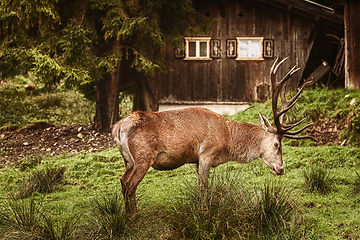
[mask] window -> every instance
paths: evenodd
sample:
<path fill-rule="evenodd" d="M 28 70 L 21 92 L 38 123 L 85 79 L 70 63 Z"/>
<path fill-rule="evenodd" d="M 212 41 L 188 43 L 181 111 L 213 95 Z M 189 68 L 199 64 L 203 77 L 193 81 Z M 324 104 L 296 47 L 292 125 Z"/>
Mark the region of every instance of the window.
<path fill-rule="evenodd" d="M 237 43 L 238 47 L 237 52 L 238 52 L 236 60 L 264 60 L 263 55 L 263 37 L 237 37 Z"/>
<path fill-rule="evenodd" d="M 211 37 L 185 37 L 185 56 L 184 60 L 211 60 L 210 55 L 210 41 Z"/>

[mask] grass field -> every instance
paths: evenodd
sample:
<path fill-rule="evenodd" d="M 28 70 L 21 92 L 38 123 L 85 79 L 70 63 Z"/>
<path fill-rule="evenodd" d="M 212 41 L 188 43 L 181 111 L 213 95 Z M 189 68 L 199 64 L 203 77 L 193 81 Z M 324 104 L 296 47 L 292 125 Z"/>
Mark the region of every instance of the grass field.
<path fill-rule="evenodd" d="M 360 171 L 360 153 L 357 148 L 351 147 L 324 146 L 318 147 L 296 147 L 284 146 L 284 155 L 286 174 L 282 176 L 274 176 L 259 158 L 250 164 L 244 165 L 233 163 L 229 163 L 212 170 L 212 174 L 219 175 L 226 173 L 233 175 L 243 191 L 256 196 L 259 189 L 269 181 L 285 188 L 295 200 L 304 221 L 300 225 L 302 232 L 297 237 L 307 239 L 357 239 L 360 235 L 360 196 L 355 191 L 357 175 Z M 41 213 L 51 217 L 55 223 L 59 226 L 74 214 L 81 218 L 76 223 L 79 228 L 84 225 L 100 228 L 97 224 L 91 223 L 94 200 L 117 193 L 122 203 L 122 198 L 119 177 L 125 169 L 117 149 L 109 149 L 100 153 L 84 154 L 72 157 L 58 156 L 50 158 L 38 156 L 36 164 L 24 163 L 27 167 L 21 167 L 6 169 L 0 169 L 0 193 L 2 197 L 2 205 L 3 213 L 7 211 L 10 202 L 26 202 L 33 198 L 38 205 Z M 128 231 L 124 233 L 123 237 L 143 239 L 150 231 L 153 238 L 176 239 L 178 235 L 172 235 L 173 230 L 164 220 L 164 216 L 169 215 L 172 207 L 180 199 L 185 197 L 184 193 L 188 185 L 195 187 L 197 179 L 194 167 L 187 165 L 172 171 L 163 171 L 150 170 L 138 188 L 139 222 L 144 225 L 130 224 Z M 13 200 L 23 191 L 22 181 L 26 181 L 32 173 L 50 169 L 58 169 L 62 167 L 66 168 L 62 181 L 57 186 L 52 193 L 33 193 L 31 197 Z M 314 166 L 319 166 L 327 172 L 332 181 L 328 182 L 333 188 L 327 193 L 323 194 L 307 190 L 304 173 L 309 172 Z M 82 233 L 83 240 L 89 238 L 86 234 Z M 271 238 L 278 239 L 278 235 L 271 235 Z M 239 238 L 246 237 L 239 234 Z"/>
<path fill-rule="evenodd" d="M 360 152 L 355 141 L 352 146 L 341 147 L 334 145 L 316 146 L 307 140 L 298 147 L 291 146 L 290 141 L 283 142 L 283 155 L 286 174 L 276 177 L 260 158 L 249 164 L 228 163 L 211 170 L 211 188 L 205 195 L 206 199 L 197 195 L 197 178 L 194 166 L 186 165 L 171 171 L 156 171 L 151 168 L 137 190 L 139 213 L 135 218 L 127 218 L 124 213 L 120 181 L 120 177 L 124 170 L 124 165 L 118 150 L 114 147 L 98 153 L 84 153 L 74 156 L 66 155 L 52 156 L 34 155 L 19 162 L 14 168 L 0 168 L 0 239 L 356 239 L 360 237 Z M 352 114 L 354 130 L 358 121 L 357 108 L 347 106 L 350 100 L 359 96 L 359 92 L 344 90 L 329 93 L 325 90 L 315 89 L 303 95 L 299 102 L 313 102 L 313 104 L 301 105 L 296 110 L 298 114 L 289 113 L 289 117 L 300 118 L 304 115 L 310 115 L 312 120 L 321 117 L 331 118 L 341 111 Z M 246 121 L 256 123 L 258 111 L 271 116 L 269 103 L 259 104 L 243 113 L 228 117 L 238 121 Z M 14 112 L 8 111 L 2 117 L 3 125 L 12 124 L 7 120 L 25 110 L 20 109 Z M 32 103 L 36 97 L 48 98 L 41 94 L 32 97 L 29 93 L 23 93 L 24 99 Z M 321 98 L 331 99 L 326 104 L 318 102 Z M 0 98 L 5 99 L 9 98 L 2 90 Z M 34 120 L 52 120 L 40 118 L 34 113 Z M 67 104 L 66 108 L 69 112 L 73 108 Z M 63 124 L 74 122 L 70 118 Z M 81 113 L 86 117 L 92 114 Z"/>

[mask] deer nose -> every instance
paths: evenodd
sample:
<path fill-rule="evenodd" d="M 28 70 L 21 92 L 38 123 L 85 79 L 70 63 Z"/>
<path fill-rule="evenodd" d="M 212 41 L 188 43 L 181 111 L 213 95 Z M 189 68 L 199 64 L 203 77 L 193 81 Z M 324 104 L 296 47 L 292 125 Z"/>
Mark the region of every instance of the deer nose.
<path fill-rule="evenodd" d="M 280 168 L 278 168 L 276 172 L 278 176 L 279 175 L 283 175 L 284 173 L 284 168 L 282 167 Z"/>

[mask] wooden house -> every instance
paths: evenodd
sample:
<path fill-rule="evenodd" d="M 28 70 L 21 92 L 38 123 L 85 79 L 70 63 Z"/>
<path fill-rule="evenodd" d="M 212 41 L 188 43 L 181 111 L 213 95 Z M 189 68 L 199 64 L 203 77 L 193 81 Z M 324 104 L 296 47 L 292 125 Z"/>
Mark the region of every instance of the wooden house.
<path fill-rule="evenodd" d="M 297 88 L 301 79 L 306 79 L 325 61 L 332 66 L 335 62 L 339 47 L 328 35 L 329 34 L 342 38 L 344 33 L 343 16 L 335 13 L 333 9 L 318 4 L 308 0 L 207 0 L 199 7 L 198 11 L 208 17 L 218 19 L 218 21 L 207 34 L 184 37 L 184 49 L 174 49 L 170 46 L 165 47 L 162 54 L 165 60 L 171 63 L 171 70 L 165 73 L 159 73 L 146 77 L 139 77 L 137 82 L 138 92 L 135 108 L 145 110 L 154 111 L 193 106 L 204 106 L 221 113 L 233 113 L 246 108 L 254 101 L 264 101 L 269 97 L 271 92 L 269 72 L 275 58 L 282 58 L 289 57 L 278 73 L 279 78 L 285 75 L 292 66 L 296 65 L 301 68 L 292 78 L 287 87 L 293 89 Z"/>

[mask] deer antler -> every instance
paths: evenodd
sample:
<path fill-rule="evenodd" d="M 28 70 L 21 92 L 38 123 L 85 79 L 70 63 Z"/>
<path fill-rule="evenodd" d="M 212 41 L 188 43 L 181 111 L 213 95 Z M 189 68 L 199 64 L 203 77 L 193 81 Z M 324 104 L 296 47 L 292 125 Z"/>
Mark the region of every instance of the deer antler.
<path fill-rule="evenodd" d="M 276 74 L 278 69 L 281 65 L 288 58 L 285 58 L 278 63 L 278 59 L 276 59 L 271 69 L 270 74 L 271 78 L 272 94 L 272 109 L 274 117 L 274 121 L 277 129 L 277 133 L 285 137 L 293 139 L 311 139 L 317 141 L 314 137 L 306 135 L 301 136 L 297 135 L 307 128 L 312 125 L 312 123 L 308 124 L 300 130 L 292 132 L 290 130 L 299 125 L 305 120 L 305 118 L 298 122 L 294 124 L 288 125 L 283 124 L 284 119 L 286 112 L 294 106 L 297 101 L 299 96 L 302 92 L 306 86 L 310 85 L 313 83 L 312 81 L 304 82 L 295 96 L 288 100 L 287 100 L 285 96 L 286 88 L 287 81 L 300 69 L 295 66 L 277 83 L 276 80 Z M 281 109 L 279 113 L 278 111 L 277 105 L 279 95 L 281 99 Z"/>

